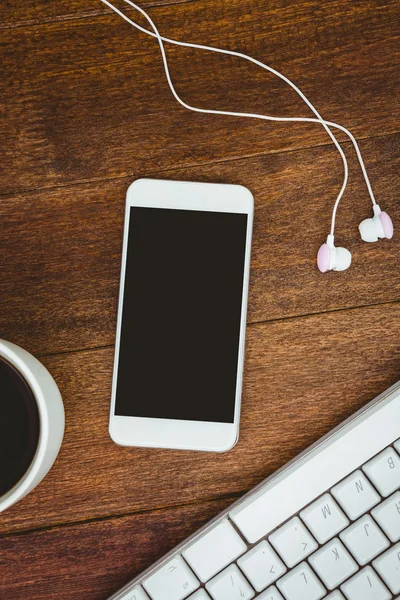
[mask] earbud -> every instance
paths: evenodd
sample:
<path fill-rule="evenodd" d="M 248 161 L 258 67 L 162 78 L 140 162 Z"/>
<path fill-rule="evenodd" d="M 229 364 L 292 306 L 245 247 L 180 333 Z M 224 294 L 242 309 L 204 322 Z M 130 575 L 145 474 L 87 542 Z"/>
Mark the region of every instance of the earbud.
<path fill-rule="evenodd" d="M 391 239 L 393 236 L 393 224 L 391 219 L 387 213 L 382 211 L 378 205 L 373 205 L 374 217 L 365 219 L 360 223 L 359 228 L 362 240 L 369 242 L 374 242 L 378 241 L 378 238 L 384 238 Z"/>
<path fill-rule="evenodd" d="M 320 247 L 317 256 L 317 264 L 320 271 L 325 272 L 329 270 L 339 271 L 343 271 L 349 268 L 352 257 L 350 251 L 342 247 L 334 247 L 334 235 L 327 235 L 327 242 Z"/>

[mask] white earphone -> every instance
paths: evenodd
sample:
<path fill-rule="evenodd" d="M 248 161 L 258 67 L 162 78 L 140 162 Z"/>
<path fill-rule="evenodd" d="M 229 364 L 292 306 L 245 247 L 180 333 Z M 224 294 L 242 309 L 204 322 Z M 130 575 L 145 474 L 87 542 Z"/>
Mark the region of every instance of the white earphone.
<path fill-rule="evenodd" d="M 320 247 L 317 256 L 317 264 L 320 271 L 325 272 L 329 270 L 340 271 L 346 270 L 350 266 L 352 258 L 350 251 L 342 247 L 335 247 L 334 242 L 334 235 L 328 235 L 327 242 Z"/>
<path fill-rule="evenodd" d="M 391 218 L 386 212 L 382 212 L 379 205 L 375 204 L 373 208 L 374 212 L 374 217 L 363 220 L 359 225 L 359 229 L 362 239 L 367 242 L 374 242 L 378 241 L 378 238 L 384 238 L 391 239 L 393 236 L 393 224 Z"/>
<path fill-rule="evenodd" d="M 344 153 L 337 139 L 330 128 L 340 129 L 349 137 L 354 146 L 373 206 L 374 217 L 363 220 L 359 226 L 361 237 L 364 241 L 371 242 L 376 241 L 380 238 L 392 239 L 393 233 L 393 224 L 388 214 L 382 211 L 376 202 L 358 144 L 351 132 L 344 127 L 336 123 L 324 120 L 314 106 L 294 83 L 281 73 L 265 64 L 245 54 L 237 52 L 204 45 L 183 42 L 161 36 L 151 17 L 140 7 L 130 0 L 123 0 L 144 16 L 150 25 L 153 31 L 148 30 L 133 21 L 117 8 L 108 0 L 100 0 L 131 25 L 146 34 L 156 38 L 159 44 L 164 66 L 167 82 L 174 97 L 183 107 L 194 112 L 260 119 L 272 121 L 320 123 L 325 129 L 335 145 L 342 159 L 344 170 L 344 179 L 339 193 L 335 202 L 332 214 L 331 229 L 326 242 L 320 248 L 317 255 L 317 264 L 320 271 L 325 272 L 329 270 L 340 271 L 346 270 L 350 266 L 352 257 L 349 250 L 334 245 L 334 234 L 337 209 L 346 187 L 348 179 L 348 164 Z M 198 108 L 190 105 L 183 101 L 176 91 L 171 79 L 164 46 L 164 42 L 180 46 L 194 48 L 238 57 L 249 61 L 269 71 L 287 83 L 303 100 L 316 116 L 318 118 L 300 117 L 278 117 L 253 113 L 236 112 Z"/>

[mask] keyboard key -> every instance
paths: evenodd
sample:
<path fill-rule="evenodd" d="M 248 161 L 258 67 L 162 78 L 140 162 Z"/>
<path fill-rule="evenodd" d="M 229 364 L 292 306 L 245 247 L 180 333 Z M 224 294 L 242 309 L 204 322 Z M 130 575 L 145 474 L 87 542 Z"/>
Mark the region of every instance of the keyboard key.
<path fill-rule="evenodd" d="M 248 583 L 236 565 L 231 565 L 206 584 L 206 588 L 214 600 L 249 600 L 255 596 L 254 591 Z"/>
<path fill-rule="evenodd" d="M 345 600 L 344 596 L 343 595 L 340 591 L 336 590 L 327 596 L 324 600 Z"/>
<path fill-rule="evenodd" d="M 300 513 L 300 516 L 320 544 L 323 544 L 337 534 L 349 524 L 349 521 L 330 494 L 326 494 L 320 498 Z"/>
<path fill-rule="evenodd" d="M 289 568 L 293 567 L 317 549 L 318 545 L 299 518 L 295 517 L 282 526 L 269 537 L 269 540 Z"/>
<path fill-rule="evenodd" d="M 309 558 L 309 562 L 327 588 L 331 590 L 337 587 L 357 571 L 358 567 L 356 563 L 344 547 L 342 543 L 336 538 L 328 543 Z"/>
<path fill-rule="evenodd" d="M 148 578 L 144 580 L 143 585 L 152 600 L 182 600 L 199 587 L 198 581 L 184 561 L 181 556 L 176 556 Z"/>
<path fill-rule="evenodd" d="M 299 565 L 277 582 L 277 586 L 284 596 L 286 600 L 319 600 L 325 596 L 325 589 L 311 569 L 309 565 L 304 562 Z"/>
<path fill-rule="evenodd" d="M 368 566 L 358 573 L 347 582 L 343 584 L 341 588 L 346 596 L 347 600 L 391 600 L 392 596 L 386 587 L 379 578 L 373 569 Z"/>
<path fill-rule="evenodd" d="M 244 555 L 237 561 L 240 568 L 244 573 L 256 591 L 261 591 L 276 580 L 288 570 L 268 542 L 264 540 Z"/>
<path fill-rule="evenodd" d="M 372 511 L 372 515 L 392 542 L 397 542 L 400 538 L 400 493 L 398 491 L 379 505 Z"/>
<path fill-rule="evenodd" d="M 392 593 L 396 594 L 400 592 L 400 543 L 398 543 L 382 555 L 373 561 L 373 565 L 383 580 L 392 592 Z"/>
<path fill-rule="evenodd" d="M 208 595 L 204 589 L 200 589 L 188 598 L 187 600 L 210 600 L 210 596 Z"/>
<path fill-rule="evenodd" d="M 363 566 L 382 552 L 389 546 L 389 541 L 369 515 L 366 515 L 360 519 L 340 534 L 341 539 L 360 565 Z"/>
<path fill-rule="evenodd" d="M 283 596 L 280 593 L 275 586 L 272 586 L 262 593 L 261 595 L 257 596 L 257 600 L 284 600 Z"/>
<path fill-rule="evenodd" d="M 233 561 L 247 550 L 247 546 L 226 518 L 183 551 L 183 556 L 202 582 L 206 582 L 213 576 Z"/>
<path fill-rule="evenodd" d="M 386 497 L 395 491 L 400 487 L 400 458 L 393 448 L 387 448 L 363 466 L 363 470 L 382 496 Z"/>
<path fill-rule="evenodd" d="M 355 520 L 368 511 L 379 502 L 381 498 L 365 476 L 359 469 L 341 482 L 331 490 L 334 497 L 350 519 Z"/>
<path fill-rule="evenodd" d="M 147 594 L 146 594 L 141 586 L 135 586 L 135 588 L 131 590 L 132 591 L 126 593 L 120 600 L 149 600 L 149 598 Z"/>

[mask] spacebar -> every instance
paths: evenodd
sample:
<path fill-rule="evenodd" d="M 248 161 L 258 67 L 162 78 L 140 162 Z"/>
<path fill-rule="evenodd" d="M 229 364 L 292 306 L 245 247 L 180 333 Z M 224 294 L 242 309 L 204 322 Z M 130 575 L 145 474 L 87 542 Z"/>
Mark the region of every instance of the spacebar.
<path fill-rule="evenodd" d="M 229 514 L 230 518 L 249 543 L 255 543 L 345 477 L 400 436 L 400 427 L 398 418 L 400 407 L 400 391 L 396 389 L 389 401 L 377 410 L 373 410 L 354 419 L 323 441 L 275 476 L 257 491 L 235 507 Z"/>

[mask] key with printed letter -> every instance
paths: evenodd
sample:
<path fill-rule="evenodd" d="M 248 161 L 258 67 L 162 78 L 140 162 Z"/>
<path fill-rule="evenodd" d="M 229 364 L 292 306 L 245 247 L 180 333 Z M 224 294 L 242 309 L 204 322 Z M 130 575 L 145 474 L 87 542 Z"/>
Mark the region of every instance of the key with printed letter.
<path fill-rule="evenodd" d="M 250 600 L 255 596 L 254 591 L 250 586 L 236 565 L 231 565 L 206 584 L 206 588 L 214 600 Z"/>
<path fill-rule="evenodd" d="M 392 593 L 396 594 L 400 593 L 400 542 L 377 558 L 373 561 L 373 565 L 383 580 L 392 592 Z"/>
<path fill-rule="evenodd" d="M 363 470 L 381 494 L 382 496 L 386 497 L 395 491 L 400 487 L 400 457 L 393 448 L 388 448 L 364 465 Z"/>
<path fill-rule="evenodd" d="M 371 567 L 365 567 L 364 569 L 352 577 L 349 581 L 342 585 L 342 589 L 348 599 L 349 600 L 391 600 L 392 596 L 388 590 Z"/>
<path fill-rule="evenodd" d="M 143 582 L 144 587 L 152 600 L 182 600 L 198 588 L 200 584 L 184 561 L 181 556 L 176 556 Z"/>
<path fill-rule="evenodd" d="M 350 555 L 339 540 L 335 538 L 315 553 L 309 558 L 309 562 L 328 589 L 332 590 L 337 587 L 358 570 L 358 565 Z"/>
<path fill-rule="evenodd" d="M 389 541 L 369 515 L 366 515 L 360 519 L 340 534 L 341 539 L 360 565 L 363 566 L 382 552 L 389 546 Z"/>
<path fill-rule="evenodd" d="M 325 596 L 325 589 L 307 563 L 301 563 L 281 579 L 277 582 L 277 586 L 287 600 L 319 600 Z"/>
<path fill-rule="evenodd" d="M 294 517 L 270 536 L 269 540 L 289 568 L 293 567 L 309 555 L 317 548 L 317 544 L 298 517 Z"/>
<path fill-rule="evenodd" d="M 324 543 L 337 534 L 349 524 L 349 521 L 337 504 L 333 499 L 330 494 L 325 494 L 315 502 L 300 513 L 300 516 L 320 544 Z"/>
<path fill-rule="evenodd" d="M 371 511 L 374 518 L 392 542 L 397 542 L 400 538 L 400 492 L 397 492 Z"/>
<path fill-rule="evenodd" d="M 345 479 L 332 489 L 332 494 L 350 519 L 355 520 L 369 510 L 379 502 L 381 498 L 361 470 L 358 470 Z"/>
<path fill-rule="evenodd" d="M 253 586 L 258 591 L 262 591 L 269 585 L 274 582 L 287 571 L 286 567 L 277 555 L 268 542 L 264 540 L 244 555 L 237 561 L 240 568 Z"/>

